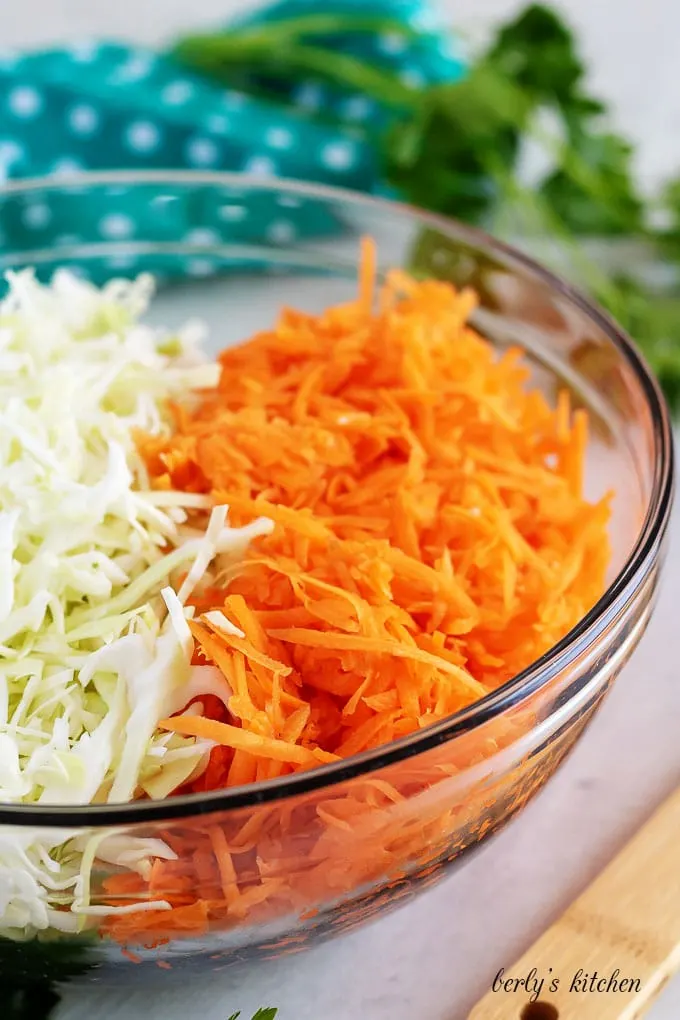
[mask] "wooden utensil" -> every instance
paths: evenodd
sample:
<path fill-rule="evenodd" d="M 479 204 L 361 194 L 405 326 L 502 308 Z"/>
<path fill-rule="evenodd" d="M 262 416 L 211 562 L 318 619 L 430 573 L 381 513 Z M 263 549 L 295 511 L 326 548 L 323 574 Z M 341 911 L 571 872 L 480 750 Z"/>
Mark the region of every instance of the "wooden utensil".
<path fill-rule="evenodd" d="M 495 981 L 495 987 L 474 1007 L 467 1020 L 635 1020 L 644 1014 L 664 986 L 680 967 L 680 789 L 672 795 L 586 891 L 567 910 L 557 922 L 545 932 L 524 956 Z M 513 983 L 525 979 L 522 986 Z"/>

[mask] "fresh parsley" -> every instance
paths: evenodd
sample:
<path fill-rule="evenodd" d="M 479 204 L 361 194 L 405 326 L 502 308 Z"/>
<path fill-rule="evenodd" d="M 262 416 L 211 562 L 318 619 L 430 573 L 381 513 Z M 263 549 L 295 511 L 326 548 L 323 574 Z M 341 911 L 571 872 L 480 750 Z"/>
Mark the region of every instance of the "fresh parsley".
<path fill-rule="evenodd" d="M 252 1018 L 252 1020 L 276 1020 L 278 1013 L 278 1009 L 271 1007 L 258 1009 Z M 240 1020 L 241 1016 L 241 1012 L 239 1011 L 230 1016 L 227 1020 Z"/>
<path fill-rule="evenodd" d="M 4 1020 L 48 1020 L 60 1002 L 61 996 L 59 990 L 71 980 L 85 974 L 92 965 L 89 939 L 35 939 L 25 942 L 1 938 L 0 946 L 0 1014 Z"/>

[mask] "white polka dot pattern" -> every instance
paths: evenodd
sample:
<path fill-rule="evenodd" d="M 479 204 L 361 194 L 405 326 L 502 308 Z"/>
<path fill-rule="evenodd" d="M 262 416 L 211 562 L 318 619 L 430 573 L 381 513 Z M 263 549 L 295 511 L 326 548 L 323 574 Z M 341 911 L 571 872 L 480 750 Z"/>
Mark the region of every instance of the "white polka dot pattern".
<path fill-rule="evenodd" d="M 344 140 L 329 143 L 324 147 L 321 153 L 321 158 L 324 165 L 330 169 L 335 170 L 344 170 L 352 166 L 355 160 L 355 146 L 349 141 Z"/>
<path fill-rule="evenodd" d="M 8 169 L 14 164 L 18 162 L 25 157 L 26 153 L 24 147 L 19 142 L 12 140 L 0 140 L 0 165 Z"/>
<path fill-rule="evenodd" d="M 294 239 L 296 232 L 294 224 L 288 220 L 274 220 L 269 225 L 267 229 L 267 238 L 277 244 L 283 244 L 291 242 Z"/>
<path fill-rule="evenodd" d="M 44 202 L 34 202 L 26 206 L 23 212 L 22 219 L 23 223 L 28 229 L 33 230 L 43 229 L 50 224 L 52 217 L 52 213 L 48 204 Z"/>
<path fill-rule="evenodd" d="M 404 35 L 391 32 L 380 36 L 378 40 L 378 46 L 381 52 L 391 55 L 398 55 L 402 54 L 406 51 L 408 44 Z"/>
<path fill-rule="evenodd" d="M 303 110 L 310 111 L 318 110 L 321 106 L 323 101 L 323 94 L 319 85 L 312 82 L 307 82 L 298 87 L 295 93 L 295 101 Z"/>
<path fill-rule="evenodd" d="M 342 106 L 342 111 L 347 119 L 354 122 L 359 122 L 367 119 L 375 111 L 375 105 L 368 97 L 361 95 L 356 95 L 345 100 Z"/>
<path fill-rule="evenodd" d="M 221 238 L 218 232 L 210 228 L 202 227 L 195 228 L 188 233 L 186 237 L 187 242 L 198 247 L 215 245 L 220 243 Z"/>
<path fill-rule="evenodd" d="M 276 175 L 277 167 L 275 162 L 270 156 L 255 155 L 246 160 L 243 167 L 243 171 L 255 177 L 270 177 Z"/>
<path fill-rule="evenodd" d="M 244 206 L 238 205 L 224 204 L 218 209 L 218 214 L 221 219 L 227 222 L 239 222 L 245 219 L 247 214 L 247 211 Z"/>
<path fill-rule="evenodd" d="M 266 144 L 271 148 L 283 150 L 289 149 L 293 146 L 295 139 L 292 131 L 286 127 L 274 126 L 267 130 L 265 137 Z"/>
<path fill-rule="evenodd" d="M 69 126 L 75 135 L 88 136 L 95 132 L 100 123 L 100 115 L 94 106 L 85 103 L 74 106 L 69 112 L 68 117 Z"/>
<path fill-rule="evenodd" d="M 61 178 L 72 178 L 83 172 L 84 168 L 81 162 L 71 157 L 65 157 L 57 160 L 52 164 L 50 173 Z"/>
<path fill-rule="evenodd" d="M 125 141 L 128 148 L 137 153 L 145 154 L 153 152 L 158 148 L 161 138 L 161 134 L 160 130 L 152 121 L 146 120 L 135 121 L 129 125 L 125 133 Z"/>
<path fill-rule="evenodd" d="M 219 155 L 219 151 L 216 143 L 209 138 L 199 136 L 189 140 L 186 149 L 186 154 L 188 162 L 193 166 L 199 168 L 211 167 L 218 163 Z"/>
<path fill-rule="evenodd" d="M 169 106 L 179 106 L 189 101 L 195 92 L 191 82 L 178 80 L 170 83 L 164 87 L 161 93 L 161 99 L 163 103 Z"/>
<path fill-rule="evenodd" d="M 9 92 L 7 100 L 9 109 L 17 118 L 24 119 L 32 118 L 36 116 L 40 113 L 43 103 L 43 98 L 40 92 L 35 88 L 31 86 L 18 86 Z"/>
<path fill-rule="evenodd" d="M 228 117 L 221 114 L 213 114 L 207 118 L 205 125 L 206 129 L 214 134 L 223 135 L 228 134 L 231 128 L 231 123 Z"/>
<path fill-rule="evenodd" d="M 127 61 L 115 70 L 112 79 L 114 84 L 127 84 L 139 82 L 149 76 L 153 68 L 154 58 L 149 54 L 133 54 Z"/>
<path fill-rule="evenodd" d="M 99 228 L 101 234 L 104 238 L 112 240 L 119 240 L 128 238 L 134 233 L 134 223 L 130 217 L 122 213 L 111 213 L 103 218 L 100 223 Z"/>

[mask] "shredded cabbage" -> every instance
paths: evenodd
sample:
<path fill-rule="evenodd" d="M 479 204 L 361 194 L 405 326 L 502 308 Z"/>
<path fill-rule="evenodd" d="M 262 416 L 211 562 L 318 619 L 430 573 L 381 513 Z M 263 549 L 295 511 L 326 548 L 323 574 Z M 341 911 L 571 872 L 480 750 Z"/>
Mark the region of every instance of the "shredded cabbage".
<path fill-rule="evenodd" d="M 260 519 L 242 530 L 229 528 L 226 508 L 214 508 L 204 534 L 188 524 L 188 513 L 209 507 L 207 496 L 149 490 L 145 469 L 134 444 L 134 429 L 158 433 L 170 427 L 165 410 L 167 399 L 215 384 L 218 367 L 199 359 L 193 330 L 169 336 L 141 322 L 152 294 L 152 280 L 113 281 L 100 290 L 62 270 L 47 287 L 28 271 L 8 275 L 10 291 L 0 306 L 0 801 L 31 804 L 79 804 L 127 801 L 140 794 L 167 796 L 205 763 L 210 744 L 156 731 L 158 721 L 201 694 L 217 690 L 214 669 L 190 666 L 193 645 L 183 602 L 218 559 L 220 570 L 240 559 L 252 538 L 271 530 L 271 522 Z M 69 836 L 0 830 L 0 934 L 56 927 L 71 931 L 75 919 L 59 907 L 74 896 L 73 912 L 92 913 L 88 895 L 89 870 L 96 855 L 114 865 L 139 867 L 164 852 L 156 840 L 133 846 L 129 838 L 107 839 L 103 845 Z M 174 583 L 179 573 L 186 577 L 178 591 Z"/>

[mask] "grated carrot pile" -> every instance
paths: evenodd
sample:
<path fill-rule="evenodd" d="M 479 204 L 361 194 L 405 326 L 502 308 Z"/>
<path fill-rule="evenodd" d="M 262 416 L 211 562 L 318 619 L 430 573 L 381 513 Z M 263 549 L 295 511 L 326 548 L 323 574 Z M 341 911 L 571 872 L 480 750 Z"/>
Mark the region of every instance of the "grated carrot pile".
<path fill-rule="evenodd" d="M 230 521 L 243 525 L 261 514 L 275 521 L 274 532 L 253 546 L 242 568 L 194 597 L 196 661 L 216 664 L 233 692 L 227 711 L 218 699 L 203 699 L 203 716 L 185 712 L 160 724 L 170 731 L 212 739 L 215 744 L 207 769 L 190 787 L 195 791 L 238 786 L 347 757 L 415 732 L 479 700 L 542 655 L 588 611 L 603 591 L 608 557 L 608 500 L 590 504 L 582 495 L 588 426 L 585 411 L 572 412 L 566 391 L 553 408 L 530 384 L 530 371 L 518 348 L 500 354 L 468 325 L 477 297 L 441 281 L 420 282 L 394 271 L 377 287 L 373 245 L 365 243 L 357 300 L 314 315 L 285 308 L 272 329 L 221 355 L 221 383 L 195 407 L 174 407 L 175 433 L 167 439 L 145 437 L 139 442 L 155 486 L 203 492 L 230 506 Z M 339 890 L 318 872 L 337 851 L 343 827 L 372 826 L 370 860 L 355 861 L 343 888 L 411 853 L 427 826 L 386 831 L 370 817 L 405 798 L 396 785 L 377 791 L 367 785 L 306 809 L 304 826 L 267 809 L 244 852 L 239 824 L 182 835 L 178 862 L 157 862 L 151 883 L 138 882 L 140 896 L 174 881 L 178 898 L 171 913 L 196 932 L 213 917 L 241 918 L 264 903 L 301 904 Z M 291 868 L 284 830 L 304 831 L 312 815 L 316 829 L 306 864 Z M 152 912 L 116 918 L 120 938 L 152 922 Z M 428 788 L 431 772 L 408 779 L 409 791 Z M 222 628 L 213 612 L 221 612 L 244 637 Z M 432 825 L 447 827 L 440 809 Z M 107 895 L 121 892 L 111 878 Z"/>

